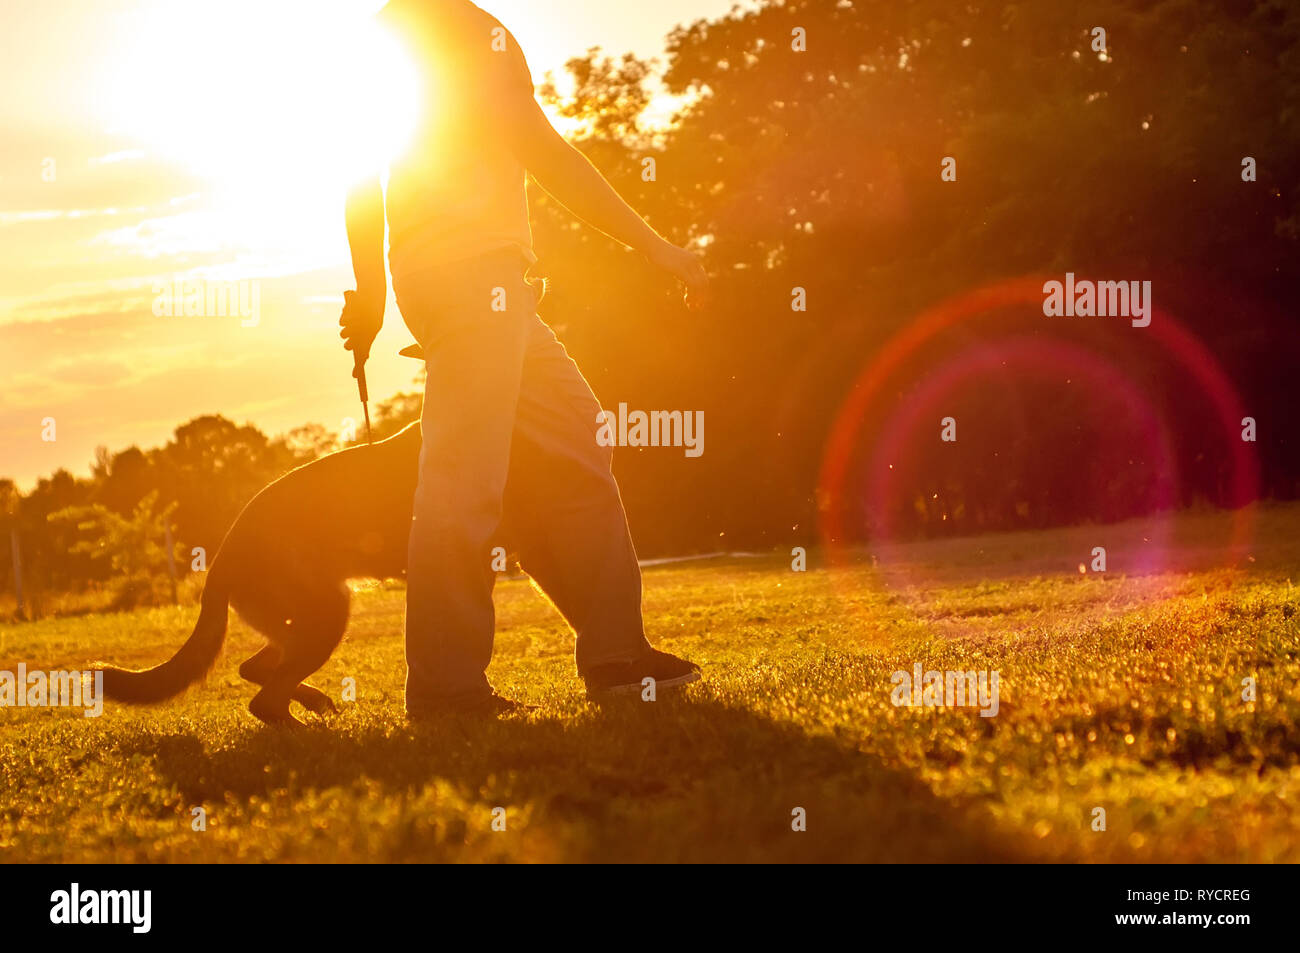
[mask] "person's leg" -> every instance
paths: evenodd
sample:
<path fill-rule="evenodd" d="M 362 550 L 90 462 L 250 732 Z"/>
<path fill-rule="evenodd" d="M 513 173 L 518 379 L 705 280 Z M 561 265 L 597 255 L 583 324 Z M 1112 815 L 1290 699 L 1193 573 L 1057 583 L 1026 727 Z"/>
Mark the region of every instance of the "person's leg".
<path fill-rule="evenodd" d="M 641 612 L 641 577 L 620 494 L 611 469 L 612 449 L 597 443 L 599 404 L 578 368 L 548 326 L 534 316 L 526 350 L 506 494 L 506 527 L 524 568 L 543 589 L 576 632 L 576 665 L 583 676 L 596 666 L 635 661 L 651 651 L 644 634 Z"/>
<path fill-rule="evenodd" d="M 490 540 L 499 528 L 524 357 L 532 330 L 533 293 L 523 281 L 524 261 L 508 254 L 488 256 L 427 273 L 418 280 L 403 282 L 398 295 L 404 318 L 425 351 L 427 376 L 421 422 L 422 446 L 408 553 L 406 639 L 408 668 L 406 695 L 408 711 L 445 704 L 471 703 L 492 693 L 485 674 L 492 652 L 494 621 Z"/>

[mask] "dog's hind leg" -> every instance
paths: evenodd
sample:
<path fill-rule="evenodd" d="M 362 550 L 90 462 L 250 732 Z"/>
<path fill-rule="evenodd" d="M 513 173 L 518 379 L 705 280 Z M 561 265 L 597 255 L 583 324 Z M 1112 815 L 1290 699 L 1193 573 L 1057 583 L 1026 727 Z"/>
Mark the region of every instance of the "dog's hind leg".
<path fill-rule="evenodd" d="M 238 672 L 241 678 L 258 685 L 263 685 L 278 666 L 281 660 L 282 652 L 280 648 L 273 644 L 268 644 L 240 665 Z"/>
<path fill-rule="evenodd" d="M 283 656 L 282 650 L 274 644 L 269 644 L 245 662 L 239 667 L 239 673 L 242 678 L 260 686 L 264 686 L 281 663 Z M 310 685 L 303 683 L 295 688 L 291 694 L 291 699 L 298 702 L 313 713 L 321 714 L 338 710 L 333 702 L 325 693 Z"/>
<path fill-rule="evenodd" d="M 289 713 L 289 704 L 301 689 L 309 689 L 308 698 L 329 700 L 318 690 L 301 683 L 325 663 L 341 640 L 348 620 L 349 593 L 345 586 L 323 587 L 318 585 L 304 592 L 289 623 L 290 634 L 280 646 L 281 658 L 250 703 L 250 711 L 263 722 L 302 725 Z"/>

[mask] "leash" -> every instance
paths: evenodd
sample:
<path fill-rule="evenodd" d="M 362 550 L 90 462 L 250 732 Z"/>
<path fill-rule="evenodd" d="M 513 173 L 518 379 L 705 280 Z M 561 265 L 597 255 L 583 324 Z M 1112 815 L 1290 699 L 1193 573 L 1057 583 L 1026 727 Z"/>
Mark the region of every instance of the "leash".
<path fill-rule="evenodd" d="M 367 444 L 372 444 L 371 422 L 368 407 L 368 389 L 365 371 L 365 359 L 358 353 L 354 353 L 354 375 L 356 379 L 360 399 L 362 404 L 366 430 Z"/>

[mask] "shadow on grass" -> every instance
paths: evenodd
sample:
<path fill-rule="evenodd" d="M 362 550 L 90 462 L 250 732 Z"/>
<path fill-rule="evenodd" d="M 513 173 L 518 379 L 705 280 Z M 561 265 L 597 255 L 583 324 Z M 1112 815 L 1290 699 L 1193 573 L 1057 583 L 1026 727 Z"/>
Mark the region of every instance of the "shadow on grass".
<path fill-rule="evenodd" d="M 468 801 L 530 806 L 530 829 L 544 826 L 562 861 L 998 861 L 1026 859 L 995 830 L 988 814 L 975 804 L 956 804 L 936 798 L 920 781 L 833 737 L 808 735 L 795 727 L 717 702 L 703 692 L 647 704 L 635 700 L 600 708 L 589 706 L 562 720 L 540 715 L 492 720 L 457 719 L 414 726 L 345 715 L 328 726 L 294 732 L 263 728 L 239 735 L 233 744 L 209 751 L 192 734 L 140 737 L 118 746 L 124 754 L 153 755 L 159 774 L 175 784 L 191 803 L 334 788 L 348 789 L 363 780 L 398 795 L 442 780 Z M 796 833 L 790 828 L 795 807 L 806 809 L 807 831 Z M 413 849 L 373 860 L 429 860 Z"/>

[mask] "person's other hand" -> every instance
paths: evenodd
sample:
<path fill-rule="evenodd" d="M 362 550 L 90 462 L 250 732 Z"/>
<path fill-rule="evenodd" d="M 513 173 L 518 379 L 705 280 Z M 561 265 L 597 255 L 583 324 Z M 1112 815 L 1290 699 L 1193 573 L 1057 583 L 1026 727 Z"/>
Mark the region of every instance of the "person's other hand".
<path fill-rule="evenodd" d="M 665 241 L 650 252 L 647 256 L 651 263 L 675 275 L 686 287 L 685 303 L 690 310 L 697 310 L 707 307 L 711 299 L 710 281 L 699 258 L 694 253 Z"/>
<path fill-rule="evenodd" d="M 368 359 L 371 347 L 382 326 L 386 295 L 368 294 L 350 290 L 344 292 L 344 306 L 339 322 L 345 349 L 353 351 L 355 360 L 353 375 L 357 373 L 356 368 Z"/>

